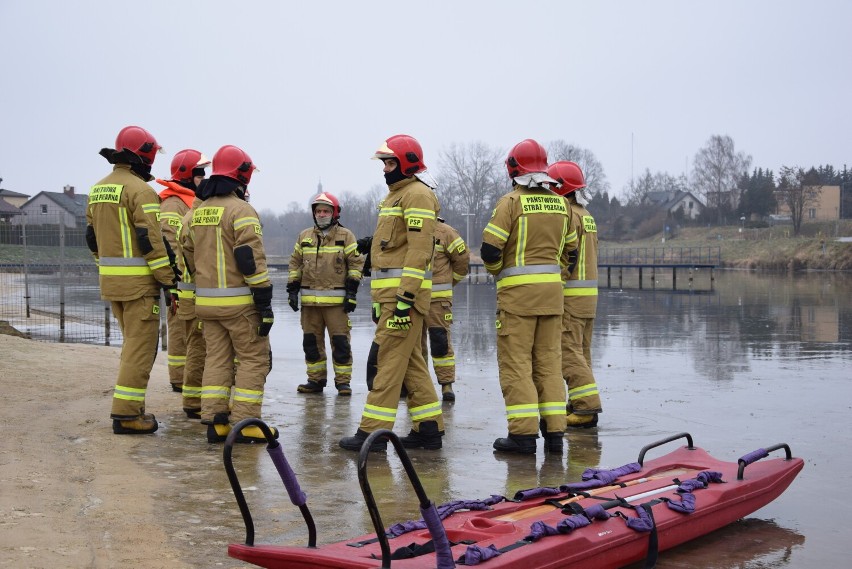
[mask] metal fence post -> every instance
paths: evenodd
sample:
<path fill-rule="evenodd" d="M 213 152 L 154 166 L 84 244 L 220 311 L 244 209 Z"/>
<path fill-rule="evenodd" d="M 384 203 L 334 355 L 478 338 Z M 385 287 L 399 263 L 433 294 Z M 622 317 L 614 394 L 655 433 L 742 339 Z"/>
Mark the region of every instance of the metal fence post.
<path fill-rule="evenodd" d="M 64 344 L 65 338 L 65 327 L 66 323 L 65 302 L 65 288 L 66 284 L 65 275 L 65 225 L 60 215 L 59 220 L 59 256 L 60 274 L 59 293 L 60 297 L 59 302 L 59 321 L 60 333 L 59 341 Z"/>

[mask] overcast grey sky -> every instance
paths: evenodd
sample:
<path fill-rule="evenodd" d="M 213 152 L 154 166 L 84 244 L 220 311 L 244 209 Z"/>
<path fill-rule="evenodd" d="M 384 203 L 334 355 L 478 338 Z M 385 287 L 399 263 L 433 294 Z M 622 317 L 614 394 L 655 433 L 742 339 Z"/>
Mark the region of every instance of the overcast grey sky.
<path fill-rule="evenodd" d="M 506 150 L 526 137 L 545 143 L 558 138 L 593 151 L 601 163 L 615 194 L 646 168 L 678 175 L 691 168 L 694 153 L 714 134 L 730 134 L 739 150 L 754 156 L 754 165 L 777 170 L 781 165 L 852 164 L 852 67 L 852 0 L 579 1 L 439 0 L 401 2 L 229 0 L 64 1 L 0 0 L 2 106 L 0 110 L 0 176 L 6 189 L 31 194 L 72 184 L 84 192 L 109 170 L 97 150 L 112 145 L 119 128 L 134 123 L 149 129 L 166 149 L 154 165 L 154 174 L 166 178 L 173 153 L 190 146 L 211 155 L 224 143 L 243 147 L 261 168 L 251 182 L 252 203 L 259 209 L 283 210 L 290 201 L 305 202 L 321 178 L 326 191 L 363 193 L 383 181 L 380 164 L 368 159 L 387 136 L 408 133 L 423 143 L 426 164 L 436 170 L 438 153 L 453 143 L 483 142 Z"/>

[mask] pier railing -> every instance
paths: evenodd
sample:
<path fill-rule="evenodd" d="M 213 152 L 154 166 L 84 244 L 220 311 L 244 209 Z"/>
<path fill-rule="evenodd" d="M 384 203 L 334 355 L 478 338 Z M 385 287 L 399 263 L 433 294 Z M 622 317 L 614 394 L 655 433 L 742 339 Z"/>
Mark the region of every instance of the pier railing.
<path fill-rule="evenodd" d="M 653 266 L 662 267 L 715 267 L 720 265 L 721 261 L 720 247 L 643 247 L 610 249 L 605 247 L 598 252 L 598 266 L 612 266 L 649 267 Z"/>

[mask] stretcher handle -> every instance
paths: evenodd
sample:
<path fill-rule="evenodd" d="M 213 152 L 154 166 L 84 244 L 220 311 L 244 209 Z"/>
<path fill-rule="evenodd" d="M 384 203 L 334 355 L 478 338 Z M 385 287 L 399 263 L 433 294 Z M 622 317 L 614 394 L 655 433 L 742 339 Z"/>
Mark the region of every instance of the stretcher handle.
<path fill-rule="evenodd" d="M 643 466 L 644 457 L 647 451 L 665 444 L 685 437 L 687 441 L 687 448 L 690 450 L 695 450 L 692 437 L 689 433 L 683 431 L 682 433 L 676 434 L 647 445 L 640 450 L 639 456 L 637 461 L 640 466 Z"/>
<path fill-rule="evenodd" d="M 792 456 L 790 448 L 786 443 L 780 443 L 778 444 L 764 448 L 760 448 L 745 455 L 738 460 L 738 467 L 737 480 L 743 480 L 744 472 L 746 466 L 768 456 L 770 452 L 783 448 L 786 454 L 786 460 L 790 460 Z"/>

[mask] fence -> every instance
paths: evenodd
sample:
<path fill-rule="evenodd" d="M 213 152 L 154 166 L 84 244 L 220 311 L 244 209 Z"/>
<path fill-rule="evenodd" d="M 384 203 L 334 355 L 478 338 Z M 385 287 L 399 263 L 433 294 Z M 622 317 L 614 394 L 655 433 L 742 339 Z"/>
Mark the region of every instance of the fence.
<path fill-rule="evenodd" d="M 612 265 L 651 266 L 706 266 L 711 265 L 718 266 L 721 261 L 720 247 L 650 247 L 607 249 L 600 249 L 598 256 L 598 266 Z"/>

